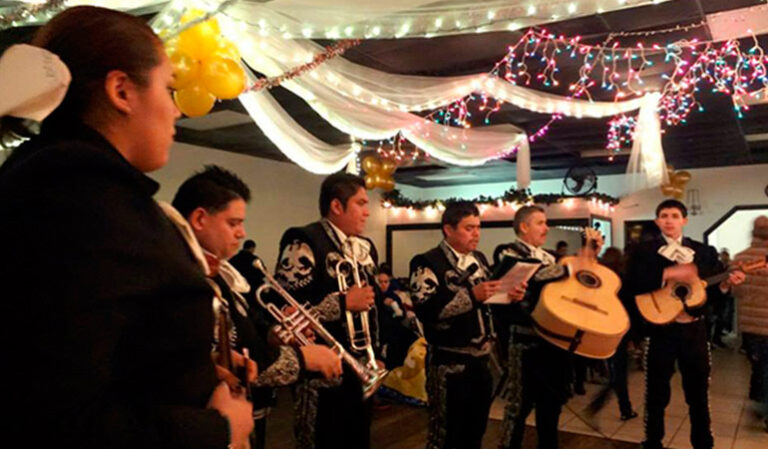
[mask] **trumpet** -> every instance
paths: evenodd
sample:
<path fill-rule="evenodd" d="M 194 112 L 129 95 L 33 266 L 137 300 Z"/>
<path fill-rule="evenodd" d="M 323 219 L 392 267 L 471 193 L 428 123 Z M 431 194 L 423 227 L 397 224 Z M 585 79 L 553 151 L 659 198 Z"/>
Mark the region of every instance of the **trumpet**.
<path fill-rule="evenodd" d="M 366 360 L 366 365 L 371 369 L 378 369 L 372 343 L 369 316 L 368 311 L 354 312 L 346 310 L 346 318 L 347 330 L 350 342 L 350 347 L 353 351 L 365 354 Z M 336 264 L 337 279 L 340 292 L 346 292 L 349 288 L 346 275 L 351 272 L 355 285 L 359 287 L 363 286 L 360 276 L 358 266 L 356 259 L 353 257 L 345 257 Z M 345 265 L 348 265 L 348 270 L 343 270 Z"/>
<path fill-rule="evenodd" d="M 257 302 L 270 313 L 280 324 L 277 335 L 283 343 L 289 344 L 295 340 L 301 347 L 312 343 L 303 332 L 308 328 L 325 341 L 332 350 L 349 366 L 362 382 L 363 392 L 363 399 L 367 399 L 378 389 L 389 371 L 377 367 L 373 370 L 370 365 L 361 363 L 342 346 L 321 323 L 316 312 L 312 311 L 300 303 L 288 293 L 266 269 L 261 261 L 257 260 L 253 265 L 263 273 L 267 282 L 259 287 L 255 292 Z M 273 303 L 265 301 L 262 296 L 270 289 L 278 293 L 289 306 L 295 308 L 294 312 L 287 315 Z"/>

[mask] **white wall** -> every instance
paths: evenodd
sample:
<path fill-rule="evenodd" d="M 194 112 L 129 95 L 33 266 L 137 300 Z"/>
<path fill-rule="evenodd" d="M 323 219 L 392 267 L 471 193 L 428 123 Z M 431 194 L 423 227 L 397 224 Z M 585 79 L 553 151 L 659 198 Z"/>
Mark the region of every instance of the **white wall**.
<path fill-rule="evenodd" d="M 175 143 L 172 149 L 169 163 L 162 169 L 150 175 L 162 185 L 156 199 L 170 201 L 182 182 L 206 164 L 216 164 L 234 172 L 248 184 L 253 195 L 247 209 L 246 230 L 249 238 L 257 242 L 257 252 L 272 270 L 277 259 L 279 241 L 283 233 L 288 227 L 307 224 L 319 218 L 318 203 L 319 188 L 324 176 L 312 174 L 293 164 L 274 161 L 208 148 L 179 143 Z M 381 207 L 378 194 L 371 194 L 371 211 L 366 234 L 373 239 L 383 260 L 385 251 L 385 213 Z"/>
<path fill-rule="evenodd" d="M 768 204 L 764 190 L 768 182 L 768 164 L 725 167 L 687 170 L 693 175 L 691 181 L 686 185 L 686 189 L 698 189 L 703 213 L 695 216 L 689 215 L 689 222 L 685 230 L 686 236 L 702 241 L 704 232 L 733 207 L 737 205 Z M 624 197 L 612 216 L 616 233 L 616 239 L 619 247 L 623 247 L 624 241 L 623 221 L 629 220 L 654 219 L 655 207 L 665 198 L 658 189 L 648 189 Z M 750 232 L 753 225 L 750 220 L 739 220 L 733 224 L 732 232 Z"/>
<path fill-rule="evenodd" d="M 693 175 L 691 181 L 686 185 L 686 189 L 698 189 L 702 210 L 700 215 L 690 217 L 685 234 L 700 241 L 706 229 L 736 205 L 759 204 L 768 204 L 768 199 L 763 192 L 768 181 L 768 164 L 687 170 Z M 624 197 L 614 210 L 591 203 L 573 202 L 546 207 L 547 216 L 554 219 L 571 218 L 585 218 L 592 214 L 611 217 L 613 222 L 613 245 L 623 249 L 624 243 L 624 221 L 653 219 L 657 204 L 665 199 L 658 188 L 648 189 L 630 194 L 625 175 L 601 175 L 598 180 L 598 191 L 617 197 Z M 456 187 L 418 188 L 405 186 L 400 190 L 411 199 L 442 199 L 451 197 L 472 198 L 482 195 L 497 196 L 513 186 L 510 182 Z M 441 218 L 438 212 L 412 212 L 392 209 L 387 211 L 389 224 L 436 222 Z M 515 209 L 511 207 L 490 207 L 481 212 L 483 221 L 513 219 Z M 561 191 L 562 180 L 532 181 L 531 189 L 533 193 L 557 193 Z M 750 220 L 737 220 L 731 232 L 750 232 L 752 224 Z"/>

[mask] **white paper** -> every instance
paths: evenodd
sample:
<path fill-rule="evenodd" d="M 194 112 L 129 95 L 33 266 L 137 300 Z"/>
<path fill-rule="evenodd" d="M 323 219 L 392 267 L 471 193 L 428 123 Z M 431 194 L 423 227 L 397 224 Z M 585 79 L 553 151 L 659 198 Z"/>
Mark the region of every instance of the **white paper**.
<path fill-rule="evenodd" d="M 529 280 L 540 267 L 541 263 L 521 262 L 515 264 L 503 277 L 499 279 L 501 282 L 497 293 L 484 302 L 484 304 L 510 304 L 511 301 L 507 294 L 513 291 L 515 287 Z"/>

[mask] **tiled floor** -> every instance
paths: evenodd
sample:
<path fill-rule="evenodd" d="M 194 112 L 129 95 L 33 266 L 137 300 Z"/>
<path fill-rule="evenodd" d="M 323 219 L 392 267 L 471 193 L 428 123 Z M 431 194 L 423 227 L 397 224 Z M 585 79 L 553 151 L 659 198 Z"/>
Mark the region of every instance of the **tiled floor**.
<path fill-rule="evenodd" d="M 744 355 L 729 349 L 718 349 L 712 352 L 713 366 L 710 393 L 710 405 L 712 420 L 712 429 L 715 439 L 715 449 L 768 449 L 768 435 L 753 410 L 754 403 L 747 399 L 750 370 L 749 365 Z M 637 370 L 630 373 L 629 384 L 630 396 L 633 406 L 641 416 L 625 422 L 620 421 L 616 398 L 612 397 L 606 406 L 589 421 L 589 425 L 575 415 L 584 416 L 584 409 L 600 386 L 587 384 L 588 395 L 577 396 L 571 400 L 561 416 L 559 427 L 563 431 L 598 436 L 629 442 L 641 442 L 644 436 L 643 414 L 644 374 Z M 677 373 L 672 380 L 672 398 L 666 413 L 664 446 L 674 449 L 691 449 L 689 440 L 690 424 L 687 414 L 688 410 L 683 397 L 680 377 Z M 491 419 L 501 419 L 504 403 L 498 400 L 494 403 L 491 413 Z M 534 424 L 534 412 L 528 419 L 529 426 Z"/>

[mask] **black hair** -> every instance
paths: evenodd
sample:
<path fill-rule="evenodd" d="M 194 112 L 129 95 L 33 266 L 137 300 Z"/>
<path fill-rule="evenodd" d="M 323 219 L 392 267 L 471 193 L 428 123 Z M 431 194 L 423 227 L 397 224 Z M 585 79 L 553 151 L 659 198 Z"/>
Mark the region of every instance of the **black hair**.
<path fill-rule="evenodd" d="M 250 189 L 237 175 L 221 167 L 214 165 L 206 165 L 202 171 L 196 173 L 185 181 L 179 188 L 171 204 L 186 218 L 196 209 L 201 207 L 210 213 L 215 213 L 225 209 L 232 200 L 241 199 L 246 202 L 250 202 Z"/>
<path fill-rule="evenodd" d="M 327 217 L 330 211 L 331 202 L 336 198 L 340 201 L 344 209 L 346 209 L 348 200 L 357 193 L 361 187 L 365 190 L 365 182 L 363 178 L 347 173 L 336 173 L 327 177 L 323 182 L 320 189 L 319 204 L 320 213 L 322 217 Z"/>
<path fill-rule="evenodd" d="M 246 240 L 243 245 L 243 249 L 248 250 L 255 249 L 256 247 L 256 245 L 255 241 L 248 239 L 250 240 Z"/>
<path fill-rule="evenodd" d="M 474 203 L 467 201 L 450 202 L 443 213 L 441 221 L 441 229 L 445 237 L 444 225 L 449 225 L 454 228 L 466 217 L 471 216 L 479 216 L 480 214 L 478 208 Z"/>
<path fill-rule="evenodd" d="M 681 202 L 675 199 L 668 199 L 661 202 L 657 207 L 655 213 L 657 218 L 659 217 L 661 210 L 666 209 L 675 208 L 679 210 L 684 218 L 687 218 L 688 212 L 686 206 Z"/>
<path fill-rule="evenodd" d="M 556 245 L 556 249 L 558 250 L 564 247 L 567 247 L 568 245 L 568 244 L 566 241 L 562 240 L 559 241 L 558 241 Z"/>

